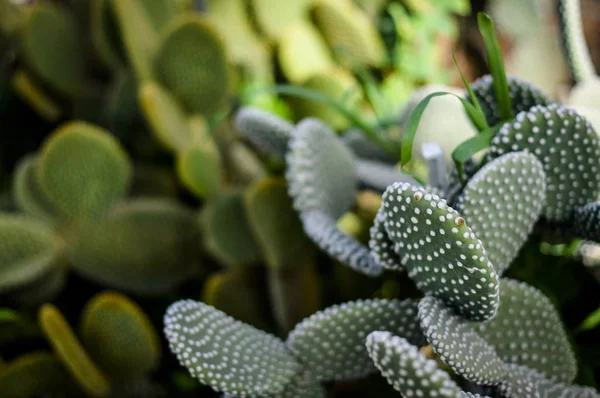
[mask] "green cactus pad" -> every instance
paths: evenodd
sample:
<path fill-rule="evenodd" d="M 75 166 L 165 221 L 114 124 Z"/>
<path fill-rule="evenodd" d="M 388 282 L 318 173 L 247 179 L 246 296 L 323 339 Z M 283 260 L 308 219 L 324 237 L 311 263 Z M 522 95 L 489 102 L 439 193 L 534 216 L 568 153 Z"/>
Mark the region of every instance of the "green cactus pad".
<path fill-rule="evenodd" d="M 354 156 L 329 127 L 317 119 L 309 118 L 300 122 L 293 131 L 288 153 L 286 157 L 287 165 L 286 178 L 288 182 L 290 195 L 294 200 L 294 206 L 300 213 L 312 210 L 321 210 L 336 219 L 349 210 L 354 202 L 358 184 Z"/>
<path fill-rule="evenodd" d="M 330 47 L 335 52 L 340 52 L 338 57 L 346 66 L 353 66 L 357 63 L 364 65 L 375 67 L 383 66 L 387 61 L 385 46 L 376 26 L 363 11 L 350 0 L 321 0 L 314 3 L 314 13 L 317 23 Z"/>
<path fill-rule="evenodd" d="M 189 129 L 191 133 L 191 139 L 188 145 L 177 153 L 176 166 L 177 173 L 180 180 L 189 190 L 200 198 L 207 199 L 214 197 L 219 191 L 223 184 L 224 174 L 221 155 L 216 144 L 208 131 L 208 127 L 205 119 L 200 116 L 194 116 L 189 119 Z"/>
<path fill-rule="evenodd" d="M 293 26 L 297 23 L 308 19 L 311 0 L 294 0 L 283 2 L 276 0 L 250 0 L 250 7 L 258 23 L 267 36 L 273 40 L 279 39 L 289 26 Z"/>
<path fill-rule="evenodd" d="M 386 331 L 374 331 L 366 337 L 366 347 L 369 355 L 377 368 L 390 384 L 405 397 L 424 397 L 459 398 L 472 396 L 461 391 L 447 373 L 438 369 L 436 361 L 427 359 L 424 354 L 420 352 L 418 348 L 402 337 L 395 336 Z"/>
<path fill-rule="evenodd" d="M 573 222 L 576 233 L 583 238 L 588 240 L 592 240 L 596 242 L 600 242 L 600 202 L 593 202 L 579 208 L 574 211 Z"/>
<path fill-rule="evenodd" d="M 417 304 L 411 300 L 369 299 L 371 300 L 360 300 L 332 306 L 315 314 L 301 322 L 288 336 L 287 345 L 294 355 L 315 374 L 319 381 L 343 380 L 363 377 L 376 371 L 364 345 L 366 336 L 376 330 L 388 330 L 403 336 L 416 345 L 425 345 L 425 340 L 418 323 L 417 312 Z"/>
<path fill-rule="evenodd" d="M 512 111 L 514 116 L 523 111 L 527 111 L 537 105 L 546 106 L 552 104 L 553 101 L 537 88 L 530 83 L 515 76 L 507 76 L 512 107 Z M 493 126 L 501 122 L 500 117 L 500 113 L 496 99 L 495 86 L 494 87 L 492 76 L 488 74 L 480 78 L 470 85 L 480 103 L 489 125 Z"/>
<path fill-rule="evenodd" d="M 239 132 L 249 139 L 253 145 L 263 152 L 277 156 L 279 158 L 283 159 L 288 149 L 288 142 L 292 134 L 294 127 L 291 123 L 272 114 L 256 108 L 248 107 L 243 107 L 236 115 L 235 120 L 235 124 Z"/>
<path fill-rule="evenodd" d="M 112 0 L 91 0 L 89 6 L 90 14 L 89 18 L 90 36 L 91 43 L 100 61 L 113 70 L 117 70 L 125 66 L 125 58 L 123 45 L 118 34 L 118 27 L 114 12 L 111 3 Z"/>
<path fill-rule="evenodd" d="M 15 202 L 19 209 L 27 214 L 43 220 L 50 224 L 54 223 L 57 219 L 57 212 L 42 192 L 37 179 L 37 168 L 38 160 L 36 156 L 32 155 L 28 155 L 21 159 L 16 169 L 14 178 L 13 193 Z"/>
<path fill-rule="evenodd" d="M 459 197 L 456 208 L 465 217 L 473 231 L 482 241 L 498 274 L 502 275 L 519 253 L 520 248 L 526 241 L 541 213 L 546 198 L 545 175 L 542 164 L 533 154 L 522 152 L 505 154 L 485 165 L 468 183 Z"/>
<path fill-rule="evenodd" d="M 555 104 L 546 107 L 536 106 L 525 112 L 520 113 L 513 122 L 505 123 L 492 141 L 489 153 L 490 160 L 509 152 L 526 151 L 535 155 L 542 163 L 546 174 L 547 202 L 542 215 L 553 221 L 563 221 L 569 218 L 573 210 L 597 199 L 600 194 L 600 145 L 597 133 L 588 121 L 571 109 Z"/>
<path fill-rule="evenodd" d="M 16 359 L 4 366 L 0 366 L 0 390 L 4 396 L 12 398 L 29 398 L 49 394 L 52 396 L 70 396 L 75 393 L 79 392 L 75 386 L 71 377 L 65 370 L 59 360 L 49 353 L 41 351 L 34 351 L 16 358 Z"/>
<path fill-rule="evenodd" d="M 142 110 L 147 120 L 159 142 L 172 151 L 181 150 L 185 148 L 191 142 L 191 133 L 189 129 L 187 117 L 177 101 L 171 94 L 157 83 L 151 81 L 147 81 L 141 84 L 139 91 L 139 99 Z"/>
<path fill-rule="evenodd" d="M 119 143 L 105 130 L 83 122 L 71 122 L 58 128 L 44 144 L 41 150 L 37 171 L 40 187 L 50 203 L 66 218 L 96 216 L 104 213 L 127 192 L 132 173 L 132 167 L 128 156 Z"/>
<path fill-rule="evenodd" d="M 313 375 L 307 370 L 303 370 L 292 379 L 291 382 L 286 385 L 285 390 L 280 394 L 276 394 L 268 398 L 326 398 L 326 392 Z"/>
<path fill-rule="evenodd" d="M 15 288 L 30 282 L 41 276 L 51 268 L 61 249 L 62 245 L 59 239 L 47 225 L 35 219 L 20 215 L 0 214 L 0 292 Z"/>
<path fill-rule="evenodd" d="M 93 397 L 102 397 L 107 395 L 110 391 L 110 384 L 107 378 L 97 367 L 90 358 L 73 332 L 71 328 L 59 310 L 53 304 L 44 304 L 40 309 L 38 315 L 40 325 L 44 333 L 56 354 L 70 373 L 87 394 Z"/>
<path fill-rule="evenodd" d="M 287 192 L 287 185 L 283 179 L 270 178 L 256 183 L 248 189 L 245 195 L 245 206 L 250 226 L 264 255 L 267 265 L 274 268 L 281 268 L 297 266 L 310 262 L 313 255 L 312 244 L 304 232 L 302 224 Z"/>
<path fill-rule="evenodd" d="M 159 80 L 182 104 L 188 111 L 210 115 L 216 112 L 224 103 L 228 87 L 228 66 L 222 41 L 215 29 L 212 25 L 200 16 L 188 16 L 179 18 L 167 28 L 154 62 L 156 72 Z"/>
<path fill-rule="evenodd" d="M 487 322 L 471 325 L 489 344 L 493 346 L 498 354 L 505 362 L 525 365 L 544 373 L 548 377 L 561 382 L 572 382 L 577 372 L 576 361 L 560 317 L 550 300 L 538 290 L 524 283 L 508 279 L 501 279 L 500 288 L 500 304 L 498 312 L 495 318 Z"/>
<path fill-rule="evenodd" d="M 81 35 L 77 28 L 76 23 L 69 11 L 61 6 L 50 3 L 41 3 L 35 5 L 30 11 L 25 20 L 21 34 L 21 52 L 23 59 L 32 72 L 42 80 L 50 87 L 64 95 L 77 96 L 85 85 L 85 63 L 82 44 L 80 40 Z"/>
<path fill-rule="evenodd" d="M 210 201 L 207 202 L 200 213 L 199 222 L 203 230 L 206 249 L 215 257 L 229 266 L 244 266 L 257 263 L 261 257 L 261 251 L 255 238 L 249 223 L 244 203 L 243 193 L 238 191 L 224 192 Z"/>
<path fill-rule="evenodd" d="M 19 69 L 14 72 L 11 77 L 11 85 L 17 95 L 24 101 L 40 116 L 48 122 L 55 123 L 62 117 L 62 111 L 60 103 L 50 95 L 32 75 L 25 70 Z"/>
<path fill-rule="evenodd" d="M 289 81 L 295 84 L 301 84 L 314 75 L 325 73 L 333 68 L 335 64 L 329 49 L 326 43 L 314 25 L 309 20 L 303 20 L 287 27 L 279 39 L 277 56 L 279 64 L 283 73 Z M 305 56 L 310 53 L 310 57 Z"/>
<path fill-rule="evenodd" d="M 504 374 L 503 363 L 492 347 L 471 328 L 466 320 L 457 315 L 440 300 L 429 295 L 419 302 L 419 316 L 421 327 L 429 342 L 444 362 L 450 366 L 455 373 L 472 382 L 482 385 L 497 385 L 503 380 Z"/>
<path fill-rule="evenodd" d="M 385 228 L 385 211 L 383 205 L 378 211 L 373 224 L 370 230 L 370 235 L 369 246 L 371 253 L 371 255 L 375 262 L 387 269 L 400 271 L 403 270 L 400 260 L 394 249 L 394 244 L 390 239 Z"/>
<path fill-rule="evenodd" d="M 499 289 L 498 276 L 487 256 L 486 250 L 462 217 L 442 199 L 410 184 L 397 183 L 387 188 L 383 196 L 383 205 L 385 216 L 384 225 L 390 239 L 394 244 L 394 248 L 400 259 L 400 264 L 408 271 L 408 275 L 416 282 L 418 288 L 425 293 L 439 298 L 466 318 L 479 321 L 490 319 L 495 315 L 499 300 Z"/>
<path fill-rule="evenodd" d="M 235 320 L 224 313 L 203 303 L 190 300 L 182 300 L 170 305 L 164 318 L 164 331 L 172 352 L 176 354 L 181 364 L 187 368 L 191 375 L 215 390 L 231 394 L 254 394 L 263 395 L 280 393 L 301 369 L 300 365 L 290 354 L 282 341 L 274 336 L 261 331 L 251 326 Z"/>
<path fill-rule="evenodd" d="M 175 202 L 165 199 L 146 199 L 140 198 L 121 204 L 104 219 L 80 223 L 69 235 L 68 257 L 76 270 L 81 274 L 98 282 L 138 294 L 149 295 L 161 294 L 171 290 L 191 275 L 200 260 L 199 247 L 201 243 L 200 231 L 193 213 L 188 209 Z"/>
<path fill-rule="evenodd" d="M 152 371 L 158 366 L 160 359 L 160 346 L 158 334 L 147 316 L 139 306 L 121 294 L 114 292 L 104 292 L 95 296 L 87 303 L 83 313 L 80 328 L 80 333 L 83 344 L 92 359 L 107 373 L 121 379 L 129 379 Z"/>
<path fill-rule="evenodd" d="M 166 28 L 171 21 L 184 13 L 188 7 L 184 7 L 184 2 L 180 1 L 164 0 L 142 0 L 142 3 L 151 21 L 157 32 L 159 32 Z"/>

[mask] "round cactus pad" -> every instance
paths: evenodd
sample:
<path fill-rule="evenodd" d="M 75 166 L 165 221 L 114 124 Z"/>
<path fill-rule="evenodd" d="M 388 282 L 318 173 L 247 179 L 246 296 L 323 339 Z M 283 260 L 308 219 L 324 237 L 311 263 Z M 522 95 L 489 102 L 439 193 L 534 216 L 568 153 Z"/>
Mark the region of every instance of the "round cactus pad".
<path fill-rule="evenodd" d="M 236 115 L 235 120 L 235 124 L 239 132 L 251 141 L 253 145 L 263 152 L 277 156 L 279 158 L 283 159 L 288 149 L 288 142 L 293 131 L 294 127 L 291 123 L 272 114 L 253 107 L 243 107 Z"/>
<path fill-rule="evenodd" d="M 36 156 L 28 155 L 21 159 L 15 172 L 13 190 L 14 199 L 20 210 L 30 215 L 43 220 L 49 223 L 55 222 L 57 217 L 56 214 L 57 213 L 40 188 L 37 178 L 37 168 L 38 160 Z"/>

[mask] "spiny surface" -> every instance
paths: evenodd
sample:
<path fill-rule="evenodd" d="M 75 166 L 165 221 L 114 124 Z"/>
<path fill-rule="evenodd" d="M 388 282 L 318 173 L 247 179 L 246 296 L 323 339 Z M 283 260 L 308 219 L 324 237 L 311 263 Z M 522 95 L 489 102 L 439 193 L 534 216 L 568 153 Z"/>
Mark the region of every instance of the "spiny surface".
<path fill-rule="evenodd" d="M 537 105 L 549 105 L 553 101 L 541 91 L 530 83 L 515 76 L 509 76 L 507 77 L 512 107 L 513 116 L 522 111 L 526 111 Z M 496 94 L 492 76 L 488 74 L 476 80 L 471 86 L 481 106 L 489 125 L 493 126 L 501 122 L 499 109 L 497 103 Z"/>
<path fill-rule="evenodd" d="M 475 235 L 462 217 L 441 198 L 409 184 L 396 183 L 388 188 L 383 196 L 383 206 L 385 214 L 384 225 L 402 265 L 421 291 L 439 298 L 466 318 L 479 321 L 489 319 L 494 316 L 498 305 L 498 277 L 482 243 Z"/>
<path fill-rule="evenodd" d="M 377 276 L 382 273 L 383 268 L 375 259 L 366 247 L 352 237 L 344 233 L 337 225 L 335 220 L 323 211 L 309 211 L 301 215 L 304 230 L 309 237 L 324 251 L 337 260 L 349 266 L 356 271 L 371 276 Z"/>
<path fill-rule="evenodd" d="M 286 152 L 288 147 L 288 142 L 294 128 L 293 124 L 270 113 L 251 107 L 243 107 L 237 114 L 235 118 L 235 124 L 238 130 L 256 146 L 260 150 L 269 154 L 275 155 L 280 158 L 284 158 Z"/>
<path fill-rule="evenodd" d="M 542 165 L 534 155 L 521 152 L 504 155 L 488 163 L 470 180 L 458 199 L 457 210 L 465 217 L 473 231 L 483 242 L 488 252 L 488 256 L 500 276 L 508 268 L 529 236 L 540 214 L 545 201 L 545 175 Z"/>
<path fill-rule="evenodd" d="M 364 346 L 365 336 L 376 330 L 387 330 L 404 337 L 413 344 L 423 345 L 425 341 L 418 324 L 416 303 L 411 300 L 397 300 L 373 299 L 371 300 L 360 300 L 330 307 L 311 316 L 298 324 L 288 337 L 287 344 L 294 355 L 308 368 L 312 370 L 318 380 L 325 381 L 351 379 L 363 377 L 376 371 Z"/>
<path fill-rule="evenodd" d="M 549 299 L 538 290 L 524 283 L 508 279 L 502 279 L 500 285 L 500 305 L 496 317 L 488 322 L 478 323 L 473 323 L 472 327 L 490 344 L 494 347 L 499 356 L 507 363 L 524 365 L 542 372 L 548 377 L 563 382 L 572 382 L 577 372 L 576 361 L 562 323 L 557 312 Z"/>
<path fill-rule="evenodd" d="M 453 398 L 472 397 L 472 396 L 460 390 L 447 373 L 439 369 L 435 361 L 427 359 L 416 346 L 412 345 L 405 339 L 383 331 L 374 331 L 367 336 L 366 343 L 367 350 L 375 365 L 390 384 L 406 398 L 419 397 Z"/>
<path fill-rule="evenodd" d="M 552 221 L 563 221 L 569 218 L 573 210 L 597 199 L 600 193 L 600 145 L 598 135 L 590 123 L 575 111 L 556 104 L 545 106 L 535 106 L 528 111 L 519 113 L 513 121 L 504 124 L 491 143 L 489 157 L 493 159 L 509 152 L 523 151 L 532 153 L 542 162 L 546 176 L 547 198 L 543 215 Z"/>
<path fill-rule="evenodd" d="M 251 326 L 235 320 L 224 313 L 203 303 L 190 300 L 182 300 L 170 305 L 164 318 L 165 334 L 172 350 L 183 366 L 187 367 L 191 375 L 217 391 L 234 394 L 275 394 L 283 391 L 285 387 L 300 370 L 300 366 L 290 354 L 281 340 Z"/>
<path fill-rule="evenodd" d="M 394 249 L 394 244 L 390 239 L 385 228 L 384 222 L 385 220 L 385 210 L 383 206 L 378 209 L 378 211 L 373 224 L 370 230 L 370 234 L 369 247 L 371 251 L 371 255 L 377 264 L 381 264 L 384 268 L 392 270 L 403 270 L 399 257 Z"/>
<path fill-rule="evenodd" d="M 419 301 L 419 316 L 421 327 L 429 342 L 440 357 L 447 364 L 459 375 L 472 382 L 483 385 L 497 385 L 503 380 L 504 372 L 503 363 L 496 353 L 494 349 L 471 328 L 466 320 L 458 316 L 439 299 L 429 296 Z"/>
<path fill-rule="evenodd" d="M 600 242 L 600 202 L 593 202 L 575 210 L 573 220 L 575 231 L 582 237 L 588 240 L 592 240 L 596 242 Z"/>
<path fill-rule="evenodd" d="M 316 119 L 309 118 L 300 122 L 293 131 L 289 151 L 286 157 L 287 167 L 286 178 L 289 184 L 289 192 L 294 201 L 295 208 L 302 213 L 311 210 L 322 210 L 335 219 L 339 217 L 349 209 L 354 202 L 357 188 L 356 166 L 353 155 L 350 151 L 327 125 Z"/>

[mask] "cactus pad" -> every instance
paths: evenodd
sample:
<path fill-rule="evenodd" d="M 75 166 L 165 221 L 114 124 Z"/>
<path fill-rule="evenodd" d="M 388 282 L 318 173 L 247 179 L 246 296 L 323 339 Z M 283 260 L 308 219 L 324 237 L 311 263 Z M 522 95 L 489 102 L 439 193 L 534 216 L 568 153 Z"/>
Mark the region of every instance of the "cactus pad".
<path fill-rule="evenodd" d="M 492 318 L 496 312 L 499 300 L 498 293 L 499 288 L 498 277 L 482 243 L 475 235 L 462 217 L 442 199 L 410 184 L 397 183 L 387 188 L 383 196 L 383 205 L 385 217 L 384 224 L 385 228 L 403 267 L 408 271 L 408 275 L 416 282 L 418 288 L 427 294 L 438 297 L 468 319 L 480 321 Z"/>
<path fill-rule="evenodd" d="M 167 29 L 155 59 L 155 69 L 159 80 L 183 105 L 188 111 L 210 115 L 216 112 L 224 103 L 228 87 L 228 75 L 229 71 L 222 41 L 214 27 L 200 16 L 179 17 Z"/>
<path fill-rule="evenodd" d="M 498 274 L 502 275 L 512 262 L 527 239 L 538 219 L 545 201 L 545 175 L 542 165 L 534 155 L 522 152 L 505 154 L 485 165 L 468 183 L 458 199 L 457 210 L 465 217 L 473 231 L 483 242 L 488 252 L 488 256 Z"/>
<path fill-rule="evenodd" d="M 466 320 L 458 316 L 439 299 L 429 296 L 419 301 L 419 316 L 422 329 L 435 351 L 448 366 L 459 375 L 472 382 L 482 385 L 497 385 L 503 380 L 504 374 L 503 363 L 492 347 L 471 328 Z"/>
<path fill-rule="evenodd" d="M 575 230 L 577 234 L 585 239 L 600 242 L 600 202 L 592 202 L 575 210 L 573 220 Z"/>
<path fill-rule="evenodd" d="M 364 345 L 366 336 L 374 330 L 387 330 L 403 336 L 415 345 L 423 345 L 425 341 L 418 324 L 416 303 L 411 300 L 396 300 L 373 299 L 355 301 L 333 306 L 316 313 L 302 321 L 288 336 L 287 345 L 295 356 L 316 375 L 319 381 L 343 380 L 363 377 L 376 371 Z"/>
<path fill-rule="evenodd" d="M 189 372 L 204 384 L 209 385 L 215 390 L 231 394 L 254 394 L 263 395 L 280 393 L 302 368 L 290 354 L 282 341 L 275 337 L 231 318 L 224 313 L 203 303 L 190 300 L 182 300 L 170 305 L 164 318 L 165 334 L 172 350 L 177 356 L 182 365 L 188 368 Z"/>
<path fill-rule="evenodd" d="M 597 199 L 600 193 L 600 145 L 597 133 L 587 120 L 572 110 L 552 103 L 548 107 L 536 106 L 525 112 L 519 113 L 514 121 L 504 124 L 492 141 L 490 148 L 490 160 L 509 152 L 524 151 L 532 153 L 542 162 L 546 174 L 547 202 L 542 215 L 553 221 L 563 221 L 569 218 L 573 210 Z"/>
<path fill-rule="evenodd" d="M 43 220 L 49 223 L 56 221 L 56 211 L 41 190 L 37 177 L 37 167 L 38 161 L 36 156 L 28 155 L 21 159 L 18 165 L 15 173 L 13 189 L 14 200 L 20 210 L 30 215 Z"/>
<path fill-rule="evenodd" d="M 508 279 L 502 279 L 500 285 L 500 304 L 498 312 L 495 318 L 487 322 L 471 325 L 488 343 L 494 347 L 497 353 L 505 362 L 525 365 L 544 373 L 548 377 L 563 382 L 572 382 L 577 372 L 576 361 L 564 328 L 557 312 L 549 299 L 538 290 L 524 283 Z"/>
<path fill-rule="evenodd" d="M 308 19 L 309 15 L 309 7 L 312 0 L 292 0 L 284 2 L 277 0 L 251 0 L 250 5 L 251 9 L 259 24 L 268 37 L 274 40 L 278 39 L 285 31 L 288 26 L 293 25 L 300 21 Z"/>
<path fill-rule="evenodd" d="M 508 76 L 507 78 L 512 107 L 513 116 L 523 111 L 527 111 L 537 105 L 546 106 L 551 104 L 552 100 L 541 91 L 530 83 L 515 76 Z M 488 74 L 478 79 L 470 85 L 480 103 L 489 125 L 493 126 L 500 123 L 500 112 L 497 103 L 495 88 L 493 81 L 492 76 Z"/>
<path fill-rule="evenodd" d="M 0 219 L 0 291 L 8 290 L 33 281 L 42 275 L 50 269 L 61 247 L 59 239 L 48 226 L 35 219 L 19 215 L 1 214 Z"/>
<path fill-rule="evenodd" d="M 121 294 L 114 292 L 104 292 L 95 296 L 87 303 L 82 316 L 80 331 L 82 342 L 90 356 L 99 366 L 109 374 L 115 375 L 121 378 L 131 378 L 153 371 L 158 365 L 160 358 L 160 345 L 157 333 L 149 319 L 139 306 Z"/>
<path fill-rule="evenodd" d="M 101 215 L 127 192 L 132 173 L 132 167 L 128 156 L 119 143 L 105 130 L 83 122 L 71 122 L 57 129 L 44 144 L 40 154 L 37 171 L 40 187 L 51 204 L 66 218 L 93 216 Z"/>
<path fill-rule="evenodd" d="M 235 124 L 239 132 L 251 141 L 253 145 L 263 152 L 274 155 L 280 158 L 284 158 L 288 148 L 288 142 L 295 127 L 291 123 L 272 114 L 252 107 L 243 107 L 236 115 L 235 120 Z"/>
<path fill-rule="evenodd" d="M 384 222 L 385 220 L 385 211 L 383 205 L 378 211 L 373 224 L 370 230 L 370 234 L 369 247 L 371 251 L 371 255 L 375 262 L 387 269 L 394 270 L 404 270 L 394 249 L 394 244 L 390 239 L 385 228 Z"/>

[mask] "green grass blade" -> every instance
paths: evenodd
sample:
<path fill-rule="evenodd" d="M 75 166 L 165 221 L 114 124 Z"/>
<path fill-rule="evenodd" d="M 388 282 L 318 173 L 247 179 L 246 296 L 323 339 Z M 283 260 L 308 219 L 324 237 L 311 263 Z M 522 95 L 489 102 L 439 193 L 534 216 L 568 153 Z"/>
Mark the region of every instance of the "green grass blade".
<path fill-rule="evenodd" d="M 585 319 L 576 329 L 575 332 L 576 334 L 594 329 L 600 325 L 600 308 L 598 308 L 588 316 Z"/>
<path fill-rule="evenodd" d="M 453 51 L 453 55 L 452 53 L 454 63 L 460 75 L 464 85 L 469 94 L 469 96 L 476 110 L 476 117 L 473 121 L 475 125 L 479 130 L 481 132 L 485 130 L 489 127 L 486 120 L 485 115 L 477 97 L 473 91 L 469 83 L 463 73 Z"/>

